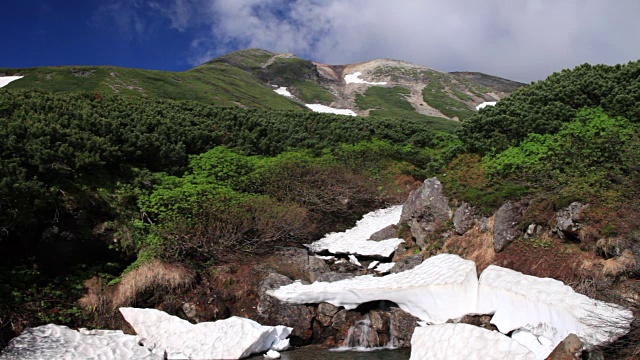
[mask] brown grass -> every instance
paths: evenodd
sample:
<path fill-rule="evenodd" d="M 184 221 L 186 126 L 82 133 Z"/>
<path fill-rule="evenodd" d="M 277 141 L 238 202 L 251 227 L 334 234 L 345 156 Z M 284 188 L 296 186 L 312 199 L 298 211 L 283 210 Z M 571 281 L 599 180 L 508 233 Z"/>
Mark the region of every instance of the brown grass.
<path fill-rule="evenodd" d="M 143 264 L 137 268 L 125 274 L 115 288 L 111 297 L 111 305 L 112 309 L 124 306 L 135 304 L 140 295 L 148 291 L 153 290 L 174 291 L 186 288 L 192 284 L 195 276 L 192 271 L 183 266 L 179 265 L 165 263 L 158 260 L 154 260 Z"/>
<path fill-rule="evenodd" d="M 604 276 L 617 276 L 622 274 L 625 272 L 630 271 L 636 267 L 637 263 L 636 257 L 631 251 L 627 249 L 620 256 L 610 259 L 604 260 L 604 265 L 602 270 Z"/>
<path fill-rule="evenodd" d="M 494 262 L 496 253 L 493 248 L 493 233 L 494 219 L 492 216 L 488 221 L 488 228 L 486 232 L 482 232 L 477 225 L 462 236 L 453 235 L 446 241 L 440 253 L 452 253 L 457 254 L 466 259 L 473 260 L 476 264 L 478 274 L 480 274 L 483 270 Z"/>

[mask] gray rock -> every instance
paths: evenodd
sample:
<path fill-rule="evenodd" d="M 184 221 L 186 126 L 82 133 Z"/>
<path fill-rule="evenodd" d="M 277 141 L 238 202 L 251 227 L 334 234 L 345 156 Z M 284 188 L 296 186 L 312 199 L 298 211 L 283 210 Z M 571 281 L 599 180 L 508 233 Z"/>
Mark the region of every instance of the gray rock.
<path fill-rule="evenodd" d="M 327 282 L 333 282 L 352 278 L 356 275 L 349 273 L 328 272 L 326 273 L 320 274 L 316 279 L 316 281 Z"/>
<path fill-rule="evenodd" d="M 309 255 L 307 249 L 295 248 L 284 248 L 279 254 L 278 262 L 273 267 L 277 273 L 288 276 L 292 279 L 299 279 L 306 280 L 310 282 L 315 282 L 320 275 L 331 270 L 330 269 L 329 265 L 323 260 L 311 255 Z"/>
<path fill-rule="evenodd" d="M 399 237 L 398 236 L 397 229 L 395 225 L 390 225 L 376 232 L 370 236 L 370 240 L 376 241 L 380 241 L 395 238 Z"/>
<path fill-rule="evenodd" d="M 449 200 L 442 192 L 443 186 L 436 177 L 425 180 L 423 185 L 419 188 L 411 192 L 403 206 L 403 210 L 401 215 L 400 224 L 407 224 L 411 231 L 412 235 L 416 240 L 416 244 L 422 249 L 426 245 L 424 241 L 427 235 L 434 233 L 447 221 L 451 219 L 452 215 L 452 211 L 448 204 Z"/>
<path fill-rule="evenodd" d="M 391 346 L 398 347 L 410 347 L 411 343 L 411 338 L 419 319 L 398 308 L 392 308 L 390 312 L 389 325 L 389 342 Z"/>
<path fill-rule="evenodd" d="M 495 213 L 493 246 L 496 253 L 501 251 L 520 235 L 520 231 L 518 229 L 518 223 L 523 214 L 523 207 L 520 203 L 516 203 L 511 201 L 506 201 Z"/>
<path fill-rule="evenodd" d="M 283 275 L 275 273 L 271 273 L 262 281 L 259 291 L 259 300 L 257 308 L 257 318 L 255 320 L 264 325 L 281 325 L 293 327 L 292 337 L 292 345 L 299 345 L 309 343 L 313 335 L 313 319 L 316 315 L 314 310 L 303 305 L 299 305 L 282 302 L 266 293 L 269 290 L 275 289 L 285 285 L 291 284 L 294 281 Z"/>
<path fill-rule="evenodd" d="M 317 312 L 317 321 L 321 323 L 325 327 L 330 326 L 333 321 L 333 316 L 339 311 L 338 307 L 328 303 L 324 302 L 318 305 Z"/>
<path fill-rule="evenodd" d="M 475 223 L 474 214 L 474 208 L 464 201 L 459 208 L 455 211 L 453 219 L 454 227 L 456 232 L 460 235 L 462 235 L 468 231 L 473 227 Z"/>
<path fill-rule="evenodd" d="M 397 273 L 412 269 L 419 265 L 423 262 L 423 254 L 416 254 L 403 259 L 397 262 L 390 271 L 392 273 Z"/>
<path fill-rule="evenodd" d="M 581 218 L 581 212 L 589 206 L 578 202 L 573 202 L 567 207 L 560 210 L 556 213 L 556 228 L 555 232 L 564 240 L 576 241 L 581 242 L 578 233 L 582 226 L 580 222 Z"/>
<path fill-rule="evenodd" d="M 563 341 L 558 344 L 547 358 L 547 360 L 576 360 L 581 359 L 582 349 L 584 345 L 580 338 L 574 334 L 569 334 Z"/>

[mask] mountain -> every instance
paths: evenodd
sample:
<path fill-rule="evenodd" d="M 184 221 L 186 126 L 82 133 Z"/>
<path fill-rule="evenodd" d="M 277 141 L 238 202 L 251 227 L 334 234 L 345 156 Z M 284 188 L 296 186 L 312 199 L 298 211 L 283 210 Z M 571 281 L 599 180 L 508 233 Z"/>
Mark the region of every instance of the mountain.
<path fill-rule="evenodd" d="M 179 100 L 192 100 L 219 106 L 233 106 L 287 110 L 307 109 L 304 104 L 317 104 L 331 108 L 349 110 L 353 114 L 364 116 L 406 117 L 424 119 L 446 131 L 456 125 L 446 120 L 462 120 L 472 115 L 477 105 L 486 101 L 498 101 L 524 84 L 480 73 L 448 73 L 398 60 L 382 59 L 347 65 L 327 65 L 299 58 L 292 54 L 275 53 L 259 49 L 248 49 L 230 53 L 183 72 L 173 72 L 105 66 L 68 66 L 19 69 L 0 68 L 0 76 L 25 76 L 7 85 L 8 89 L 37 88 L 52 91 L 76 91 L 80 90 L 127 94 L 132 96 L 155 97 Z"/>

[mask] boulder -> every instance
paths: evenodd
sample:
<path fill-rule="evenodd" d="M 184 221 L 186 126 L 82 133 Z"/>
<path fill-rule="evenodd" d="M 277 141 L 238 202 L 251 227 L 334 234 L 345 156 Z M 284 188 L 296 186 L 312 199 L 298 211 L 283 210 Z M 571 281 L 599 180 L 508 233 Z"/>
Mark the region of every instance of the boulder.
<path fill-rule="evenodd" d="M 329 265 L 322 259 L 309 254 L 307 250 L 302 248 L 285 248 L 277 254 L 272 265 L 272 267 L 277 273 L 285 275 L 293 279 L 302 279 L 311 282 L 317 281 L 318 276 L 330 271 Z"/>
<path fill-rule="evenodd" d="M 267 294 L 268 291 L 293 283 L 291 279 L 276 273 L 271 273 L 262 281 L 259 291 L 259 301 L 257 307 L 257 315 L 256 320 L 265 325 L 283 325 L 293 328 L 291 335 L 293 345 L 302 345 L 310 342 L 313 335 L 312 323 L 315 313 L 312 309 L 306 306 L 283 302 Z"/>
<path fill-rule="evenodd" d="M 458 235 L 463 235 L 472 228 L 475 224 L 474 212 L 474 208 L 464 201 L 456 210 L 453 217 L 453 222 L 455 230 Z"/>
<path fill-rule="evenodd" d="M 582 350 L 584 345 L 578 336 L 574 334 L 569 334 L 562 342 L 558 344 L 548 357 L 545 359 L 550 360 L 577 360 L 581 359 Z"/>
<path fill-rule="evenodd" d="M 389 320 L 389 345 L 392 347 L 409 347 L 411 344 L 411 339 L 415 329 L 419 320 L 418 318 L 398 308 L 391 308 Z"/>
<path fill-rule="evenodd" d="M 119 308 L 125 320 L 134 328 L 144 346 L 153 349 L 158 349 L 166 353 L 168 359 L 238 359 L 246 357 L 254 353 L 260 353 L 272 349 L 283 349 L 288 347 L 287 337 L 293 329 L 282 326 L 263 326 L 252 320 L 244 318 L 234 317 L 213 322 L 205 322 L 193 325 L 187 321 L 155 309 Z"/>
<path fill-rule="evenodd" d="M 416 254 L 411 256 L 410 256 L 396 262 L 394 266 L 390 270 L 391 273 L 398 273 L 412 269 L 419 265 L 423 262 L 423 254 Z"/>
<path fill-rule="evenodd" d="M 443 193 L 443 186 L 436 177 L 425 180 L 421 187 L 411 192 L 403 206 L 400 221 L 400 225 L 405 224 L 409 226 L 412 236 L 416 239 L 416 243 L 422 250 L 425 246 L 425 238 L 430 234 L 434 233 L 441 228 L 444 223 L 451 219 L 452 215 L 452 211 L 448 204 L 449 200 Z"/>
<path fill-rule="evenodd" d="M 493 248 L 496 252 L 500 252 L 520 235 L 520 231 L 518 229 L 518 223 L 523 214 L 524 207 L 519 203 L 507 201 L 495 212 Z"/>
<path fill-rule="evenodd" d="M 398 232 L 396 226 L 392 224 L 372 234 L 369 238 L 369 240 L 375 241 L 379 241 L 386 240 L 399 237 L 398 236 Z"/>
<path fill-rule="evenodd" d="M 556 220 L 556 229 L 555 231 L 562 239 L 576 242 L 580 242 L 579 231 L 582 226 L 580 222 L 581 218 L 581 212 L 589 206 L 578 202 L 573 202 L 568 206 L 558 211 L 555 216 Z"/>
<path fill-rule="evenodd" d="M 316 280 L 316 282 L 333 282 L 352 278 L 356 275 L 350 273 L 330 272 L 320 275 Z"/>

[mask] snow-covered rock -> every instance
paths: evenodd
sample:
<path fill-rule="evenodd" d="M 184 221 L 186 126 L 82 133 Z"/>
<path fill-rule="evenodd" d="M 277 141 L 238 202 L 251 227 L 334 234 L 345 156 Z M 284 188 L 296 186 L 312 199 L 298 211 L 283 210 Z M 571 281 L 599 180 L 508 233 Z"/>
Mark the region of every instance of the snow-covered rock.
<path fill-rule="evenodd" d="M 375 268 L 380 262 L 376 260 L 377 261 L 373 261 L 369 264 L 368 269 L 370 270 Z"/>
<path fill-rule="evenodd" d="M 279 87 L 279 88 L 274 90 L 277 94 L 282 95 L 286 97 L 293 97 L 293 96 L 287 89 L 287 87 Z"/>
<path fill-rule="evenodd" d="M 0 88 L 1 88 L 7 85 L 12 82 L 20 79 L 24 77 L 22 76 L 0 76 Z"/>
<path fill-rule="evenodd" d="M 357 115 L 353 110 L 347 109 L 338 109 L 323 105 L 319 104 L 304 104 L 314 112 L 323 113 L 329 113 L 341 115 L 357 116 Z"/>
<path fill-rule="evenodd" d="M 443 324 L 416 328 L 411 339 L 411 359 L 450 360 L 460 359 L 505 360 L 535 360 L 534 354 L 524 346 L 510 338 L 498 332 L 466 324 Z"/>
<path fill-rule="evenodd" d="M 102 330 L 84 330 L 78 331 L 72 330 L 65 326 L 51 324 L 38 327 L 26 329 L 21 335 L 11 340 L 9 344 L 0 355 L 0 360 L 63 359 L 96 359 L 113 360 L 126 359 L 160 360 L 165 357 L 161 355 L 152 353 L 149 349 L 139 345 L 137 337 L 133 335 L 125 335 L 122 331 Z"/>
<path fill-rule="evenodd" d="M 362 74 L 362 72 L 354 72 L 356 73 L 345 75 L 345 77 L 344 77 L 346 84 L 356 83 L 357 84 L 379 85 L 387 85 L 387 82 L 369 82 L 359 78 Z"/>
<path fill-rule="evenodd" d="M 279 359 L 281 356 L 279 352 L 273 350 L 269 350 L 265 355 L 264 353 L 264 358 L 267 359 Z"/>
<path fill-rule="evenodd" d="M 483 271 L 479 280 L 477 313 L 494 315 L 491 321 L 503 333 L 508 333 L 514 330 L 522 330 L 514 338 L 528 346 L 533 343 L 540 344 L 532 347 L 540 359 L 544 359 L 553 349 L 558 344 L 571 333 L 577 334 L 587 347 L 610 343 L 628 332 L 633 317 L 631 312 L 615 305 L 595 300 L 574 292 L 572 288 L 555 279 L 537 277 L 525 275 L 516 271 L 492 265 Z"/>
<path fill-rule="evenodd" d="M 386 273 L 390 271 L 395 265 L 395 262 L 390 262 L 392 263 L 383 263 L 378 265 L 374 270 L 377 272 L 382 273 Z"/>
<path fill-rule="evenodd" d="M 361 266 L 361 264 L 358 260 L 354 255 L 348 255 L 349 261 L 352 264 L 357 266 Z"/>
<path fill-rule="evenodd" d="M 125 319 L 134 329 L 145 346 L 154 349 L 161 349 L 167 353 L 169 359 L 185 358 L 192 359 L 239 359 L 254 353 L 260 353 L 271 349 L 275 344 L 280 350 L 288 344 L 286 337 L 291 333 L 292 328 L 280 326 L 263 326 L 253 320 L 235 317 L 217 321 L 192 324 L 187 321 L 155 309 L 119 308 Z M 285 340 L 285 344 L 279 340 Z"/>
<path fill-rule="evenodd" d="M 451 254 L 441 254 L 428 259 L 413 269 L 404 272 L 381 277 L 366 275 L 330 283 L 318 282 L 308 285 L 297 282 L 266 292 L 282 301 L 300 304 L 327 302 L 336 306 L 344 306 L 346 310 L 353 309 L 362 303 L 379 300 L 385 300 L 395 302 L 403 310 L 426 322 L 439 324 L 475 311 L 478 282 L 475 263 Z"/>
<path fill-rule="evenodd" d="M 476 106 L 476 110 L 479 110 L 486 107 L 487 106 L 494 106 L 498 103 L 494 101 L 492 102 L 484 102 Z"/>
<path fill-rule="evenodd" d="M 389 208 L 378 210 L 367 214 L 357 223 L 355 227 L 343 232 L 326 234 L 326 237 L 306 246 L 313 252 L 317 253 L 327 251 L 333 254 L 349 254 L 373 257 L 386 258 L 390 257 L 399 245 L 405 241 L 397 238 L 380 241 L 370 241 L 368 240 L 371 235 L 391 224 L 395 224 L 399 221 L 402 210 L 402 206 L 394 206 Z"/>

